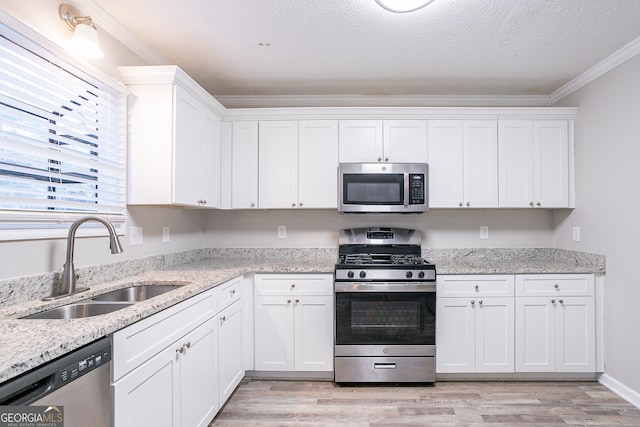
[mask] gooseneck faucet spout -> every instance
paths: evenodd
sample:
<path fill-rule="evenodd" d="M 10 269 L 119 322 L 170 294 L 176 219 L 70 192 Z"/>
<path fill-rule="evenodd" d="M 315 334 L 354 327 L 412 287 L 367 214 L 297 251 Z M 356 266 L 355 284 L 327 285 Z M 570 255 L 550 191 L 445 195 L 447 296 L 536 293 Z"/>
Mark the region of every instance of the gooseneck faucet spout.
<path fill-rule="evenodd" d="M 62 281 L 59 294 L 44 298 L 44 300 L 50 300 L 72 295 L 76 293 L 88 290 L 90 288 L 76 288 L 76 278 L 73 259 L 74 259 L 74 254 L 75 234 L 80 225 L 88 221 L 96 221 L 102 223 L 107 229 L 109 233 L 111 254 L 123 253 L 123 249 L 114 227 L 109 221 L 102 217 L 98 216 L 86 216 L 75 221 L 70 227 L 67 239 L 67 243 L 66 260 L 64 266 L 62 277 Z"/>

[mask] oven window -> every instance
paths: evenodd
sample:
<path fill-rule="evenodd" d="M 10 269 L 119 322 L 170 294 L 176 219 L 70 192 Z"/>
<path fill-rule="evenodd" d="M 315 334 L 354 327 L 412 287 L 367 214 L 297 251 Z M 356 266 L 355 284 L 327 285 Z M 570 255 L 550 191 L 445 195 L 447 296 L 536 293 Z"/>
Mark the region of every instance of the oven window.
<path fill-rule="evenodd" d="M 343 204 L 361 204 L 365 205 L 369 204 L 402 205 L 404 202 L 404 178 L 403 174 L 343 174 Z"/>
<path fill-rule="evenodd" d="M 435 293 L 431 292 L 409 293 L 400 292 L 396 293 L 369 293 L 365 292 L 351 293 L 338 292 L 336 296 L 336 345 L 389 345 L 393 344 L 416 345 L 435 345 Z"/>

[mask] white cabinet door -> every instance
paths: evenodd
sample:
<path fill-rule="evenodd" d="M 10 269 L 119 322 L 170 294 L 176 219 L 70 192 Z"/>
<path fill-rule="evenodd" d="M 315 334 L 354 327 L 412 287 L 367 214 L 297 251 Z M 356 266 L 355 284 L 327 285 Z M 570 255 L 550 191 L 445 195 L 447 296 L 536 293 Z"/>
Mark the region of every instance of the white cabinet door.
<path fill-rule="evenodd" d="M 295 354 L 295 371 L 333 371 L 333 322 L 327 319 L 333 319 L 333 296 L 295 296 L 294 313 L 294 320 L 295 340 L 294 344 Z"/>
<path fill-rule="evenodd" d="M 221 207 L 221 165 L 222 159 L 221 122 L 220 118 L 211 111 L 205 108 L 200 116 L 202 136 L 197 137 L 201 142 L 198 154 L 198 160 L 196 164 L 197 171 L 196 173 L 197 179 L 195 184 L 200 198 L 203 200 L 202 206 L 213 208 L 217 208 Z"/>
<path fill-rule="evenodd" d="M 476 323 L 475 327 L 476 337 L 475 344 L 476 356 L 475 372 L 514 372 L 514 357 L 515 351 L 514 328 L 514 297 L 499 298 L 491 297 L 489 298 L 478 298 L 475 305 Z"/>
<path fill-rule="evenodd" d="M 595 372 L 595 301 L 593 297 L 562 297 L 557 300 L 555 309 L 556 325 L 556 372 Z"/>
<path fill-rule="evenodd" d="M 500 120 L 499 125 L 499 197 L 500 207 L 531 207 L 554 208 L 569 207 L 569 143 L 568 122 L 564 120 Z"/>
<path fill-rule="evenodd" d="M 516 301 L 516 372 L 555 372 L 555 356 L 556 352 L 555 327 L 555 308 L 550 297 L 518 297 Z"/>
<path fill-rule="evenodd" d="M 293 296 L 273 296 L 255 295 L 255 369 L 267 371 L 294 371 L 294 343 L 293 312 L 292 308 Z"/>
<path fill-rule="evenodd" d="M 533 126 L 534 132 L 533 138 L 534 146 L 534 198 L 536 206 L 547 208 L 569 207 L 569 161 L 568 157 L 569 147 L 568 127 L 566 121 L 535 121 Z"/>
<path fill-rule="evenodd" d="M 186 90 L 176 85 L 175 90 L 175 96 L 174 117 L 175 129 L 173 153 L 173 199 L 174 203 L 186 205 L 199 205 L 198 201 L 203 199 L 198 193 L 197 179 L 199 158 L 202 154 L 200 150 L 202 146 L 198 138 L 200 133 L 198 129 L 199 125 L 199 115 L 202 107 L 199 101 Z"/>
<path fill-rule="evenodd" d="M 232 125 L 231 160 L 232 164 L 231 171 L 231 207 L 237 209 L 258 208 L 258 121 L 235 121 Z"/>
<path fill-rule="evenodd" d="M 421 162 L 426 163 L 428 158 L 427 141 L 427 120 L 383 120 L 383 160 L 386 162 Z"/>
<path fill-rule="evenodd" d="M 534 207 L 533 180 L 533 120 L 501 120 L 497 123 L 499 127 L 498 136 L 499 168 L 499 201 L 500 207 Z"/>
<path fill-rule="evenodd" d="M 429 206 L 436 208 L 457 207 L 462 206 L 464 197 L 463 192 L 464 187 L 463 174 L 464 163 L 463 159 L 463 133 L 461 120 L 428 120 L 428 147 L 429 169 Z"/>
<path fill-rule="evenodd" d="M 177 394 L 179 415 L 179 426 L 189 426 L 206 427 L 215 415 L 219 407 L 218 402 L 218 356 L 217 317 L 208 321 L 178 341 L 175 350 L 178 361 L 179 394 Z"/>
<path fill-rule="evenodd" d="M 297 207 L 298 203 L 298 121 L 260 121 L 259 126 L 259 165 L 258 169 L 259 195 L 259 208 L 284 208 Z"/>
<path fill-rule="evenodd" d="M 224 404 L 233 392 L 244 376 L 244 354 L 243 350 L 244 332 L 242 301 L 237 301 L 218 314 L 218 352 L 219 364 L 218 387 L 219 403 L 221 407 Z"/>
<path fill-rule="evenodd" d="M 463 173 L 464 189 L 463 204 L 467 207 L 485 208 L 498 206 L 498 160 L 497 127 L 496 121 L 490 120 L 464 120 L 463 125 L 463 150 L 464 164 Z"/>
<path fill-rule="evenodd" d="M 298 151 L 299 159 L 298 170 L 299 176 L 299 208 L 337 208 L 337 179 L 338 157 L 338 122 L 334 120 L 311 120 L 309 121 L 299 121 L 299 131 Z"/>
<path fill-rule="evenodd" d="M 380 162 L 383 158 L 383 143 L 382 120 L 341 120 L 339 123 L 339 162 Z"/>
<path fill-rule="evenodd" d="M 437 318 L 436 323 L 436 350 L 437 354 L 436 361 L 436 372 L 443 373 L 475 372 L 475 313 L 471 304 L 472 298 L 437 298 L 436 311 Z"/>
<path fill-rule="evenodd" d="M 170 427 L 178 424 L 176 401 L 175 397 L 179 389 L 177 374 L 175 348 L 169 347 L 123 378 L 112 385 L 113 413 L 113 427 L 136 427 L 148 425 Z"/>

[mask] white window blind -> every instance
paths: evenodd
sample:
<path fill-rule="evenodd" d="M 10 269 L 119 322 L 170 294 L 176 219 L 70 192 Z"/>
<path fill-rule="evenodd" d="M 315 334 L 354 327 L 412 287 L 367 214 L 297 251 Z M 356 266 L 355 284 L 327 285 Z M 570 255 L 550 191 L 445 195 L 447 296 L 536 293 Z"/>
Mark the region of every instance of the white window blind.
<path fill-rule="evenodd" d="M 126 96 L 60 59 L 47 50 L 0 24 L 0 110 L 0 233 L 8 236 L 8 230 L 22 230 L 67 228 L 69 222 L 88 214 L 99 214 L 114 222 L 125 222 L 126 211 Z"/>

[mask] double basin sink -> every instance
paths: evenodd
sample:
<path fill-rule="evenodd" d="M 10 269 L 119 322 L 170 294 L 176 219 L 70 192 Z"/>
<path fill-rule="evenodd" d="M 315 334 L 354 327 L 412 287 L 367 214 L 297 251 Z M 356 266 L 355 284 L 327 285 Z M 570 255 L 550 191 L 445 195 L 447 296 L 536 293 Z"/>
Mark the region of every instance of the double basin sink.
<path fill-rule="evenodd" d="M 118 289 L 86 299 L 23 317 L 23 319 L 71 319 L 91 317 L 110 313 L 130 306 L 134 304 L 166 293 L 184 286 L 183 284 L 170 283 L 172 284 L 147 284 L 143 285 L 139 284 Z"/>

